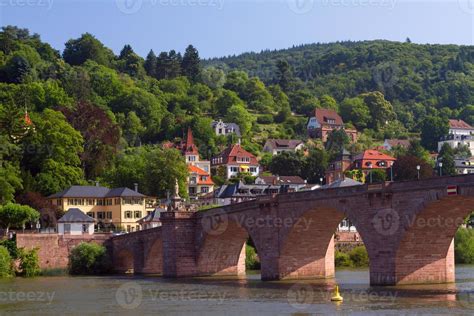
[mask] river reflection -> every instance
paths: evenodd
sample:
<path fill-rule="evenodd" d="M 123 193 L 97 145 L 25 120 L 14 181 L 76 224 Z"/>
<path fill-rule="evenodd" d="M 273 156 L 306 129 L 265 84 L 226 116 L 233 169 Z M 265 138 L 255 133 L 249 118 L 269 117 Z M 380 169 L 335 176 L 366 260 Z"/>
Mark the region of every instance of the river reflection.
<path fill-rule="evenodd" d="M 335 279 L 328 280 L 261 282 L 258 274 L 250 274 L 245 278 L 205 278 L 172 280 L 158 277 L 119 276 L 113 277 L 44 277 L 32 279 L 17 278 L 0 282 L 0 314 L 7 314 L 101 314 L 114 314 L 207 315 L 240 315 L 249 314 L 272 315 L 280 314 L 289 315 L 323 314 L 388 315 L 410 314 L 425 315 L 441 314 L 452 315 L 474 314 L 474 266 L 458 266 L 456 270 L 456 284 L 388 287 L 369 287 L 369 270 L 338 270 Z M 340 286 L 341 293 L 345 302 L 338 304 L 329 301 L 336 283 Z"/>

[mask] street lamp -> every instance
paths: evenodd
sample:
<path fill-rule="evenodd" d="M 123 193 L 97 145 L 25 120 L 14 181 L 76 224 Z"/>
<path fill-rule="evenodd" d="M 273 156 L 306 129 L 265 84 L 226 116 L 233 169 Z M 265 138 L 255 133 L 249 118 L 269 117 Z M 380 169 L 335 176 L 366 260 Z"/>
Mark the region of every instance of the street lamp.
<path fill-rule="evenodd" d="M 420 172 L 421 166 L 419 165 L 416 166 L 417 172 L 417 177 L 419 181 L 420 178 Z"/>
<path fill-rule="evenodd" d="M 440 162 L 439 162 L 438 166 L 439 164 L 439 168 L 440 178 L 442 175 L 442 168 L 443 164 L 444 163 Z"/>
<path fill-rule="evenodd" d="M 323 179 L 324 181 L 323 177 L 320 177 L 320 181 L 321 187 L 323 184 Z"/>
<path fill-rule="evenodd" d="M 392 183 L 393 181 L 393 166 L 394 162 L 392 160 L 390 163 L 390 177 Z"/>

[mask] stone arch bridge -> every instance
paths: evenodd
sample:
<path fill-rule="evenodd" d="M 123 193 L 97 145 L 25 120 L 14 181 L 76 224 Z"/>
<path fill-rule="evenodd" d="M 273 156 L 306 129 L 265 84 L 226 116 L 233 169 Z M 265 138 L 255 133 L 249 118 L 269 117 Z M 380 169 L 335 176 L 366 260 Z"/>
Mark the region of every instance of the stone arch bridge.
<path fill-rule="evenodd" d="M 323 278 L 334 277 L 334 234 L 339 223 L 345 218 L 349 218 L 360 234 L 367 249 L 370 260 L 370 284 L 383 285 L 454 282 L 454 237 L 458 228 L 474 209 L 474 175 L 461 176 L 435 178 L 426 180 L 368 185 L 283 194 L 272 197 L 262 197 L 255 200 L 199 212 L 174 211 L 161 214 L 162 227 L 137 232 L 111 238 L 109 246 L 117 272 L 133 271 L 139 273 L 161 274 L 165 277 L 183 277 L 221 275 L 245 275 L 245 243 L 250 236 L 257 249 L 261 263 L 261 276 L 263 280 Z"/>

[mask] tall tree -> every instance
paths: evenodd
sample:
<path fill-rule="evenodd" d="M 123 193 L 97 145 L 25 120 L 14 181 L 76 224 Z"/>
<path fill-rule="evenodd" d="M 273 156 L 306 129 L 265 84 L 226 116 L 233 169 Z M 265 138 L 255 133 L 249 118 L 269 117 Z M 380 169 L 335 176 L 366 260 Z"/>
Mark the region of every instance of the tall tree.
<path fill-rule="evenodd" d="M 65 44 L 65 48 L 63 53 L 63 57 L 66 62 L 72 65 L 80 65 L 89 59 L 94 61 L 100 64 L 109 66 L 114 57 L 114 55 L 112 51 L 106 47 L 90 33 L 84 33 L 80 38 L 76 39 L 71 39 Z"/>
<path fill-rule="evenodd" d="M 444 143 L 439 153 L 438 157 L 438 161 L 443 163 L 442 164 L 442 174 L 445 175 L 456 175 L 455 161 L 454 152 L 452 148 L 448 143 Z"/>
<path fill-rule="evenodd" d="M 144 67 L 146 71 L 147 75 L 152 76 L 150 77 L 156 78 L 157 70 L 157 58 L 153 50 L 150 50 L 150 51 L 147 56 L 145 62 Z"/>
<path fill-rule="evenodd" d="M 301 175 L 304 164 L 303 156 L 301 154 L 292 152 L 284 152 L 280 154 L 273 157 L 269 165 L 269 169 L 274 175 L 287 176 L 299 176 Z"/>
<path fill-rule="evenodd" d="M 145 72 L 143 65 L 143 61 L 141 57 L 140 57 L 135 53 L 130 45 L 125 45 L 121 51 L 119 56 L 118 63 L 119 63 L 118 67 L 120 71 L 128 74 L 133 77 L 137 77 L 141 78 L 144 76 Z"/>
<path fill-rule="evenodd" d="M 196 48 L 191 45 L 189 45 L 186 49 L 182 59 L 181 67 L 184 75 L 188 77 L 191 81 L 196 82 L 199 77 L 201 70 L 200 59 L 199 54 Z"/>
<path fill-rule="evenodd" d="M 7 203 L 6 205 L 0 206 L 0 222 L 3 228 L 8 232 L 9 228 L 14 227 L 21 228 L 27 223 L 36 222 L 39 217 L 39 213 L 35 210 L 29 206 L 16 204 L 12 203 Z"/>
<path fill-rule="evenodd" d="M 433 151 L 437 150 L 438 145 L 438 141 L 440 141 L 441 137 L 447 135 L 449 130 L 448 119 L 437 116 L 429 116 L 422 122 L 421 131 L 421 144 L 426 148 Z"/>

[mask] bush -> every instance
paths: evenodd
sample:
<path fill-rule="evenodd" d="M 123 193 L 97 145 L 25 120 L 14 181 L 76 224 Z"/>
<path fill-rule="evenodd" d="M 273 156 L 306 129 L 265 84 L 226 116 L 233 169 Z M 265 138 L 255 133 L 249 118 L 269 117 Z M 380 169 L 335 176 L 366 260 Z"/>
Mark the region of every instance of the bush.
<path fill-rule="evenodd" d="M 335 256 L 335 266 L 338 267 L 352 267 L 353 265 L 352 261 L 349 255 L 349 254 L 338 251 L 336 251 Z"/>
<path fill-rule="evenodd" d="M 41 271 L 40 266 L 39 268 L 38 248 L 27 250 L 21 248 L 18 253 L 20 261 L 19 270 L 20 268 L 19 275 L 26 277 L 32 277 L 40 275 Z"/>
<path fill-rule="evenodd" d="M 9 277 L 13 275 L 12 263 L 12 259 L 9 252 L 7 248 L 3 246 L 0 246 L 0 277 L 2 278 Z"/>
<path fill-rule="evenodd" d="M 9 252 L 10 255 L 12 259 L 17 259 L 18 257 L 18 249 L 16 245 L 16 237 L 13 238 L 15 239 L 7 239 L 0 242 L 0 246 L 2 246 L 6 248 Z"/>
<path fill-rule="evenodd" d="M 457 263 L 470 264 L 474 264 L 474 230 L 472 229 L 460 228 L 457 232 L 455 236 L 455 262 Z"/>
<path fill-rule="evenodd" d="M 246 256 L 245 265 L 247 270 L 259 270 L 260 268 L 260 262 L 257 254 L 255 250 L 255 248 L 250 245 L 246 244 Z"/>
<path fill-rule="evenodd" d="M 262 115 L 257 118 L 257 123 L 262 124 L 272 124 L 274 121 L 274 119 L 272 115 L 270 114 L 264 114 L 266 115 Z"/>
<path fill-rule="evenodd" d="M 83 242 L 74 248 L 73 248 L 69 256 L 69 273 L 79 275 L 92 275 L 105 273 L 109 272 L 110 266 L 109 260 L 106 249 L 104 246 L 93 243 L 85 243 Z"/>
<path fill-rule="evenodd" d="M 368 267 L 369 265 L 369 259 L 367 251 L 365 247 L 363 246 L 359 246 L 354 248 L 350 251 L 349 256 L 352 262 L 354 267 Z"/>
<path fill-rule="evenodd" d="M 380 183 L 386 181 L 387 177 L 386 171 L 382 169 L 374 169 L 369 172 L 372 174 L 372 182 L 375 183 Z M 367 176 L 366 177 L 366 181 L 370 182 L 370 175 L 369 175 Z"/>

